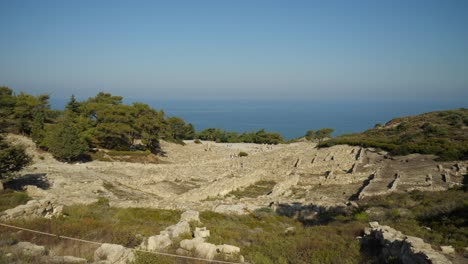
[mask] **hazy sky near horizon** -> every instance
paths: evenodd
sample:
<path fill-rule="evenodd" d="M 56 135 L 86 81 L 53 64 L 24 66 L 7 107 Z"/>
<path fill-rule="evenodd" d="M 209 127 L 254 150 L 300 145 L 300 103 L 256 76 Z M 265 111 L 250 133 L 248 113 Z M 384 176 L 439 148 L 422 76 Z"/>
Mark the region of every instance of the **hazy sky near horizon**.
<path fill-rule="evenodd" d="M 442 99 L 468 98 L 468 1 L 460 0 L 324 1 L 241 1 L 188 1 L 98 1 L 0 0 L 0 85 L 31 93 L 49 93 L 54 97 L 62 98 L 74 94 L 80 97 L 93 96 L 98 90 L 133 98 L 197 99 L 201 98 L 230 99 L 370 99 L 374 98 L 435 100 Z"/>

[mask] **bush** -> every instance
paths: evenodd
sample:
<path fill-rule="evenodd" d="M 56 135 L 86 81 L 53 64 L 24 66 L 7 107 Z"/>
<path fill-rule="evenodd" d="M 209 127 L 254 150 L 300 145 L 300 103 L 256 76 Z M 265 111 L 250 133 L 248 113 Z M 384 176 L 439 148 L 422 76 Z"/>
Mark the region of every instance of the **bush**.
<path fill-rule="evenodd" d="M 79 134 L 80 132 L 76 126 L 71 119 L 66 118 L 55 126 L 51 128 L 49 132 L 46 137 L 46 144 L 49 150 L 56 159 L 69 162 L 78 158 L 85 153 L 88 149 L 87 143 L 82 140 Z"/>
<path fill-rule="evenodd" d="M 248 155 L 248 153 L 242 151 L 240 152 L 239 152 L 238 156 L 241 157 L 247 157 Z"/>
<path fill-rule="evenodd" d="M 199 140 L 201 139 L 195 139 L 194 142 L 196 144 L 201 144 L 203 143 Z"/>

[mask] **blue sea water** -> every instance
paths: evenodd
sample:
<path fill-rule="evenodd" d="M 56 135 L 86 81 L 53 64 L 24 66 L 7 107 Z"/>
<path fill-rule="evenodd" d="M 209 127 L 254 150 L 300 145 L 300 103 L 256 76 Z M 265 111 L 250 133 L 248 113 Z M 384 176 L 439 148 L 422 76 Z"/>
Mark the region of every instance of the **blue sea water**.
<path fill-rule="evenodd" d="M 213 127 L 231 131 L 244 132 L 255 131 L 263 128 L 269 131 L 279 132 L 287 139 L 303 136 L 308 129 L 315 130 L 326 127 L 335 128 L 334 136 L 345 133 L 360 132 L 372 127 L 377 123 L 384 124 L 392 118 L 420 114 L 426 112 L 459 108 L 468 108 L 468 103 L 462 100 L 421 101 L 403 100 L 398 101 L 382 100 L 345 100 L 288 101 L 234 100 L 168 100 L 132 99 L 124 102 L 131 103 L 136 101 L 146 103 L 157 109 L 163 109 L 168 116 L 177 116 L 194 125 L 197 131 L 207 128 Z M 51 100 L 52 106 L 57 109 L 63 109 L 66 100 Z"/>

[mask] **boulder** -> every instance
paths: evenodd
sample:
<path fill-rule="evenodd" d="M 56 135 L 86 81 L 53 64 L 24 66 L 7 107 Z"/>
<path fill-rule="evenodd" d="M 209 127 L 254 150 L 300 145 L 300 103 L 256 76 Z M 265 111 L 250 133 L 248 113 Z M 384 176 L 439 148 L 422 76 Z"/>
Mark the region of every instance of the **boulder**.
<path fill-rule="evenodd" d="M 35 244 L 28 242 L 20 242 L 18 243 L 12 247 L 13 251 L 21 253 L 21 254 L 30 256 L 34 257 L 43 256 L 47 254 L 46 248 L 43 246 L 39 246 Z"/>
<path fill-rule="evenodd" d="M 168 234 L 159 234 L 161 235 L 152 236 L 148 238 L 145 249 L 152 251 L 156 251 L 165 249 L 169 247 L 172 243 L 172 242 Z"/>
<path fill-rule="evenodd" d="M 455 253 L 455 248 L 454 250 L 453 246 L 442 246 L 440 247 L 442 252 L 442 253 L 447 254 L 451 254 Z"/>
<path fill-rule="evenodd" d="M 199 211 L 189 210 L 182 213 L 180 221 L 190 222 L 194 221 L 193 222 L 201 223 L 200 219 L 199 218 Z"/>
<path fill-rule="evenodd" d="M 18 219 L 24 219 L 37 218 L 41 217 L 48 218 L 57 217 L 61 215 L 63 210 L 63 206 L 54 204 L 50 201 L 46 200 L 29 200 L 26 204 L 17 206 L 17 207 L 6 210 L 0 215 L 0 220 L 6 221 Z"/>
<path fill-rule="evenodd" d="M 195 238 L 199 237 L 201 238 L 205 238 L 210 236 L 210 231 L 206 229 L 206 227 L 199 228 L 197 227 L 194 232 L 194 236 Z"/>
<path fill-rule="evenodd" d="M 169 235 L 171 239 L 179 237 L 182 234 L 186 233 L 190 233 L 190 226 L 188 222 L 184 221 L 180 221 L 180 222 L 165 229 L 165 230 Z"/>
<path fill-rule="evenodd" d="M 240 248 L 235 246 L 224 244 L 217 246 L 217 248 L 218 252 L 226 254 L 235 254 L 240 253 Z"/>
<path fill-rule="evenodd" d="M 199 244 L 197 244 L 195 248 L 195 251 L 196 255 L 202 258 L 209 259 L 214 259 L 217 253 L 217 246 L 213 244 L 205 242 Z"/>
<path fill-rule="evenodd" d="M 190 251 L 196 248 L 198 244 L 204 243 L 204 239 L 202 238 L 195 238 L 191 239 L 186 239 L 181 241 L 180 243 L 180 247 L 185 250 Z"/>
<path fill-rule="evenodd" d="M 95 252 L 94 255 L 94 261 L 105 264 L 126 264 L 127 262 L 131 262 L 135 260 L 135 257 L 133 251 L 124 247 L 120 245 L 103 243 Z"/>
<path fill-rule="evenodd" d="M 442 264 L 451 263 L 445 256 L 432 249 L 431 245 L 424 242 L 421 238 L 409 236 L 406 236 L 400 232 L 388 226 L 381 225 L 377 222 L 370 222 L 370 228 L 365 229 L 364 236 L 361 240 L 364 246 L 375 246 L 376 243 L 381 245 L 381 255 L 385 258 L 393 257 L 399 259 L 404 264 L 411 264 L 415 263 L 428 264 Z"/>

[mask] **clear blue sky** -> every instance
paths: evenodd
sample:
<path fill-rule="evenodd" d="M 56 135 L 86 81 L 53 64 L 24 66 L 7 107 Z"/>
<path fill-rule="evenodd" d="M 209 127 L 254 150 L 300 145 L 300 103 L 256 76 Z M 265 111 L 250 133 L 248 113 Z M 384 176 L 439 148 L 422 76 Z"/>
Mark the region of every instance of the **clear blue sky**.
<path fill-rule="evenodd" d="M 413 99 L 439 99 L 468 98 L 468 1 L 432 0 L 376 1 L 280 1 L 268 0 L 202 1 L 94 1 L 0 0 L 0 84 L 31 93 L 48 92 L 54 97 L 69 97 L 72 93 L 80 97 L 90 96 L 101 90 L 133 98 L 155 98 L 182 99 L 201 98 L 302 99 L 358 99 L 362 98 Z"/>

